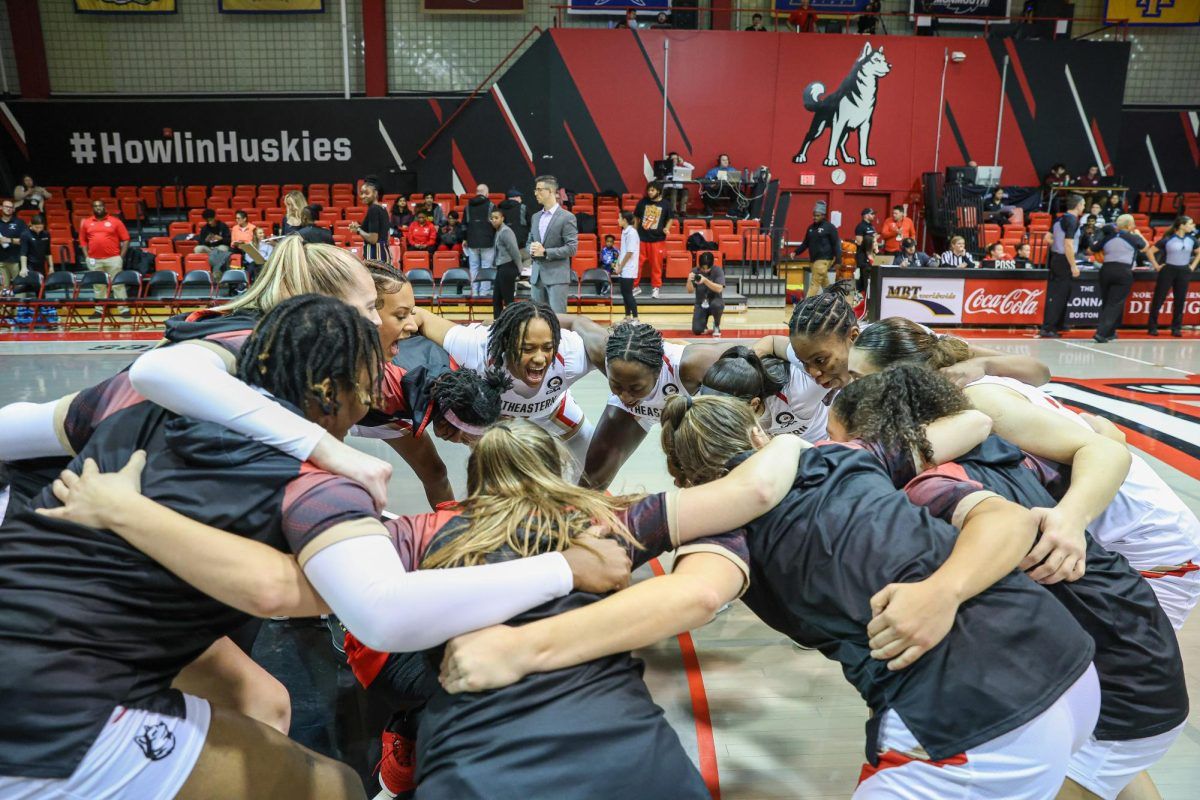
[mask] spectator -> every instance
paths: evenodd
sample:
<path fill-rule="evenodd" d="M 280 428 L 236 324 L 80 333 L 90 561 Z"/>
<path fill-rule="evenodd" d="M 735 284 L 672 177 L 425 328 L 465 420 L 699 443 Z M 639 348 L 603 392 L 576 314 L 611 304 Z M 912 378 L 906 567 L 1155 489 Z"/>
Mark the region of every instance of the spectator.
<path fill-rule="evenodd" d="M 46 229 L 44 216 L 37 214 L 32 217 L 28 228 L 22 236 L 21 243 L 21 259 L 19 276 L 24 277 L 31 271 L 38 272 L 44 277 L 53 273 L 53 260 L 51 252 L 51 238 L 49 233 Z"/>
<path fill-rule="evenodd" d="M 447 216 L 445 223 L 439 227 L 439 250 L 454 250 L 461 253 L 464 235 L 458 212 L 452 210 Z"/>
<path fill-rule="evenodd" d="M 810 8 L 810 0 L 801 0 L 800 7 L 793 11 L 788 18 L 788 25 L 798 32 L 806 33 L 815 31 L 816 15 Z"/>
<path fill-rule="evenodd" d="M 216 275 L 224 269 L 229 259 L 232 242 L 232 235 L 228 226 L 223 222 L 217 219 L 214 209 L 206 208 L 202 214 L 205 224 L 201 226 L 197 234 L 199 243 L 194 252 L 207 254 L 211 271 Z"/>
<path fill-rule="evenodd" d="M 706 181 L 715 181 L 719 179 L 719 173 L 726 172 L 732 170 L 730 157 L 727 154 L 723 153 L 719 155 L 715 166 L 708 170 L 702 178 Z"/>
<path fill-rule="evenodd" d="M 690 197 L 686 183 L 681 183 L 666 191 L 667 198 L 674 212 L 678 217 L 682 218 L 686 215 Z M 684 159 L 678 152 L 673 151 L 668 154 L 668 159 L 672 162 L 673 168 L 680 168 L 694 171 L 694 165 Z M 675 183 L 672 178 L 671 182 Z"/>
<path fill-rule="evenodd" d="M 45 188 L 38 186 L 30 175 L 24 175 L 21 179 L 21 183 L 13 189 L 13 200 L 22 209 L 42 210 L 46 200 L 53 196 Z"/>
<path fill-rule="evenodd" d="M 655 181 L 647 184 L 645 195 L 637 204 L 634 210 L 638 223 L 640 269 L 644 266 L 649 272 L 653 298 L 658 298 L 663 281 L 663 269 L 666 250 L 665 243 L 666 235 L 671 232 L 673 217 L 670 207 L 663 197 L 663 190 L 660 182 Z M 641 292 L 635 285 L 634 295 Z"/>
<path fill-rule="evenodd" d="M 1070 177 L 1064 164 L 1060 163 L 1056 163 L 1051 168 L 1043 180 L 1043 189 L 1048 189 L 1052 187 L 1066 185 L 1070 182 Z"/>
<path fill-rule="evenodd" d="M 620 252 L 615 245 L 615 238 L 612 234 L 605 235 L 604 245 L 599 254 L 599 260 L 600 266 L 612 274 L 618 273 L 617 266 Z"/>
<path fill-rule="evenodd" d="M 243 257 L 243 268 L 246 272 L 248 279 L 252 282 L 257 278 L 259 270 L 264 266 L 273 249 L 273 244 L 265 239 L 263 228 L 255 226 L 253 230 L 253 239 L 247 243 L 241 243 L 235 242 L 234 247 L 242 251 Z"/>
<path fill-rule="evenodd" d="M 123 222 L 118 218 L 109 216 L 103 201 L 98 199 L 92 202 L 93 216 L 83 220 L 80 225 L 79 242 L 82 253 L 89 270 L 102 270 L 112 277 L 122 270 L 124 257 L 128 247 L 130 236 Z M 95 286 L 94 295 L 97 300 L 105 300 L 108 296 L 108 286 Z M 127 299 L 126 286 L 119 285 L 113 288 L 113 296 L 118 299 Z M 97 305 L 91 318 L 98 319 L 102 316 L 102 307 Z M 128 307 L 119 308 L 122 317 L 130 316 Z M 207 214 L 213 214 L 212 209 L 206 209 Z"/>
<path fill-rule="evenodd" d="M 628 9 L 625 13 L 624 19 L 618 21 L 615 27 L 618 28 L 622 28 L 635 29 L 639 27 L 636 11 L 633 9 Z"/>
<path fill-rule="evenodd" d="M 877 31 L 879 19 L 878 15 L 881 10 L 881 5 L 880 0 L 870 0 L 864 9 L 865 13 L 858 17 L 857 22 L 857 33 L 864 35 L 875 35 Z"/>
<path fill-rule="evenodd" d="M 894 258 L 893 266 L 908 268 L 927 268 L 936 266 L 933 259 L 925 253 L 917 251 L 915 238 L 904 238 L 901 243 L 901 248 Z"/>
<path fill-rule="evenodd" d="M 1084 207 L 1084 197 L 1073 194 L 1067 199 L 1067 211 L 1056 220 L 1047 236 L 1050 246 L 1049 273 L 1043 322 L 1037 336 L 1044 338 L 1058 338 L 1067 328 L 1065 324 L 1066 312 L 1073 278 L 1079 277 L 1079 269 L 1075 260 L 1080 246 L 1080 232 L 1079 219 Z"/>
<path fill-rule="evenodd" d="M 237 249 L 242 249 L 237 245 L 247 243 L 252 244 L 255 242 L 257 233 L 259 229 L 255 226 L 249 223 L 247 211 L 242 210 L 237 210 L 235 214 L 235 225 L 230 230 L 231 245 Z"/>
<path fill-rule="evenodd" d="M 1089 167 L 1086 173 L 1076 178 L 1074 182 L 1076 186 L 1085 187 L 1099 187 L 1101 175 L 1099 166 L 1094 165 Z"/>
<path fill-rule="evenodd" d="M 963 236 L 953 236 L 950 240 L 948 250 L 941 254 L 940 262 L 943 267 L 963 267 L 972 268 L 977 266 L 971 255 L 966 251 L 965 240 Z"/>
<path fill-rule="evenodd" d="M 1103 212 L 1106 222 L 1114 225 L 1118 217 L 1125 213 L 1124 210 L 1121 196 L 1114 192 L 1108 196 L 1107 203 L 1103 208 Z"/>
<path fill-rule="evenodd" d="M 496 259 L 495 257 L 496 283 L 493 293 L 493 305 L 494 319 L 499 317 L 504 308 L 514 301 L 517 281 L 520 275 L 522 260 L 519 244 L 514 231 L 506 224 L 504 211 L 497 207 L 490 213 L 489 220 L 496 233 L 495 238 Z"/>
<path fill-rule="evenodd" d="M 915 229 L 913 223 L 905 214 L 903 206 L 898 205 L 892 208 L 891 217 L 884 223 L 880 232 L 883 252 L 887 254 L 897 254 L 901 249 L 901 240 L 915 237 Z"/>
<path fill-rule="evenodd" d="M 732 170 L 730 157 L 723 153 L 718 156 L 717 164 L 706 172 L 703 178 L 704 182 L 715 182 L 716 186 L 712 188 L 705 187 L 702 191 L 702 199 L 706 214 L 712 215 L 717 201 L 724 199 L 731 200 L 734 194 L 734 185 L 729 179 L 729 174 Z"/>
<path fill-rule="evenodd" d="M 1008 223 L 1012 215 L 1010 207 L 1005 205 L 1006 194 L 1002 188 L 996 187 L 987 201 L 983 203 L 984 221 L 986 222 L 1003 225 Z"/>
<path fill-rule="evenodd" d="M 332 245 L 334 242 L 332 232 L 328 229 L 317 226 L 315 222 L 319 217 L 321 206 L 317 205 L 303 207 L 298 220 L 299 226 L 291 232 L 298 235 L 307 243 L 319 243 Z"/>
<path fill-rule="evenodd" d="M 1032 259 L 1031 253 L 1032 247 L 1029 242 L 1023 242 L 1017 246 L 1016 251 L 1015 266 L 1019 269 L 1032 269 L 1037 268 Z"/>
<path fill-rule="evenodd" d="M 636 225 L 637 217 L 633 212 L 623 211 L 618 218 L 621 231 L 620 248 L 616 267 L 624 308 L 626 321 L 638 320 L 638 311 L 635 296 L 635 286 L 640 268 L 639 252 L 641 246 L 640 239 Z"/>
<path fill-rule="evenodd" d="M 657 15 L 655 21 L 651 26 L 652 29 L 668 29 L 673 27 L 666 13 L 661 11 Z"/>
<path fill-rule="evenodd" d="M 432 253 L 438 249 L 439 239 L 438 229 L 429 219 L 424 211 L 418 211 L 415 220 L 409 225 L 405 234 L 405 239 L 410 250 Z"/>
<path fill-rule="evenodd" d="M 21 240 L 28 229 L 23 221 L 15 215 L 15 208 L 12 200 L 6 199 L 0 201 L 0 288 L 5 288 L 9 286 L 20 270 Z"/>
<path fill-rule="evenodd" d="M 445 220 L 446 216 L 445 212 L 441 204 L 436 202 L 434 193 L 430 192 L 425 192 L 421 204 L 418 206 L 418 210 L 423 210 L 432 224 L 440 227 Z"/>
<path fill-rule="evenodd" d="M 535 196 L 543 207 L 532 217 L 528 251 L 532 260 L 531 283 L 531 299 L 536 303 L 546 303 L 557 313 L 566 313 L 567 298 L 572 275 L 569 261 L 578 251 L 578 236 L 577 221 L 574 215 L 560 206 L 558 196 L 558 181 L 553 175 L 542 175 L 535 180 Z"/>
<path fill-rule="evenodd" d="M 854 231 L 856 248 L 856 266 L 858 270 L 857 288 L 859 292 L 865 294 L 870 272 L 870 267 L 873 263 L 872 257 L 874 250 L 877 233 L 874 225 L 876 218 L 874 209 L 866 208 L 861 211 L 860 220 Z"/>
<path fill-rule="evenodd" d="M 1087 213 L 1082 217 L 1082 222 L 1085 226 L 1090 223 L 1096 226 L 1097 230 L 1102 229 L 1104 225 L 1109 224 L 1104 214 L 1103 208 L 1101 202 L 1092 202 Z"/>
<path fill-rule="evenodd" d="M 838 229 L 826 219 L 827 204 L 823 201 L 817 201 L 813 208 L 813 222 L 807 230 L 804 238 L 793 254 L 798 258 L 805 250 L 809 251 L 811 261 L 810 280 L 806 296 L 811 297 L 820 293 L 824 288 L 832 283 L 828 272 L 841 255 L 841 242 Z"/>
<path fill-rule="evenodd" d="M 689 274 L 686 285 L 687 292 L 695 294 L 692 328 L 693 335 L 698 336 L 706 332 L 709 316 L 713 317 L 713 338 L 721 338 L 720 324 L 724 308 L 723 292 L 725 287 L 725 278 L 722 267 L 714 266 L 714 257 L 710 250 L 699 254 L 696 268 Z"/>
<path fill-rule="evenodd" d="M 405 234 L 404 229 L 415 220 L 415 215 L 413 211 L 410 211 L 408 204 L 402 197 L 397 197 L 393 203 L 389 215 L 389 222 L 391 230 L 391 234 L 398 237 L 403 237 Z"/>
<path fill-rule="evenodd" d="M 359 201 L 367 209 L 361 222 L 350 222 L 349 227 L 351 232 L 359 234 L 364 242 L 363 259 L 390 263 L 390 254 L 388 248 L 388 238 L 390 227 L 390 216 L 387 209 L 379 200 L 379 183 L 374 177 L 366 177 L 361 183 L 359 190 Z"/>
<path fill-rule="evenodd" d="M 1015 269 L 1016 265 L 1015 260 L 1007 259 L 1005 247 L 1001 242 L 995 242 L 986 248 L 984 259 L 980 265 L 982 268 L 997 269 Z"/>
<path fill-rule="evenodd" d="M 529 227 L 529 214 L 527 206 L 523 202 L 522 195 L 518 189 L 514 187 L 509 189 L 504 200 L 498 206 L 504 215 L 505 224 L 512 230 L 519 244 L 528 241 Z"/>
<path fill-rule="evenodd" d="M 304 225 L 302 218 L 302 212 L 308 205 L 304 193 L 294 190 L 287 193 L 284 197 L 285 216 L 281 225 L 280 234 L 285 235 L 298 232 Z M 319 215 L 318 211 L 309 222 L 316 220 Z"/>
<path fill-rule="evenodd" d="M 495 256 L 494 242 L 496 233 L 489 220 L 493 205 L 488 198 L 488 187 L 484 184 L 479 184 L 476 190 L 476 194 L 468 201 L 464 215 L 466 231 L 465 251 L 467 255 L 470 273 L 476 293 L 486 295 L 491 288 L 476 280 L 478 272 L 481 268 L 492 268 Z"/>
<path fill-rule="evenodd" d="M 763 25 L 763 17 L 761 13 L 755 13 L 752 17 L 752 24 L 744 29 L 747 31 L 768 31 Z"/>

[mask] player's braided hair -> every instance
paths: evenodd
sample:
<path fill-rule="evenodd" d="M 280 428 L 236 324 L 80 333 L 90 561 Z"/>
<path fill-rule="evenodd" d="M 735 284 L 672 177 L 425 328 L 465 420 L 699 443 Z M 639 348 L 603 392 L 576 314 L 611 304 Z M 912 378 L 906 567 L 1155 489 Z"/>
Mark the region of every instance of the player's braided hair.
<path fill-rule="evenodd" d="M 501 395 L 512 386 L 512 381 L 504 371 L 490 367 L 482 375 L 474 370 L 460 369 L 447 372 L 435 379 L 432 395 L 437 413 L 443 413 L 448 409 L 464 422 L 483 427 L 491 425 L 499 419 L 501 408 Z"/>
<path fill-rule="evenodd" d="M 857 326 L 858 320 L 852 308 L 846 301 L 840 291 L 826 291 L 808 298 L 796 304 L 789 325 L 789 335 L 819 338 L 832 335 L 845 338 Z"/>
<path fill-rule="evenodd" d="M 337 413 L 339 406 L 338 389 L 353 389 L 367 402 L 376 394 L 381 375 L 382 355 L 377 332 L 373 326 L 351 307 L 337 299 L 313 294 L 304 294 L 284 300 L 264 316 L 244 345 L 238 359 L 238 378 L 248 385 L 258 386 L 306 411 L 309 401 L 324 414 Z M 363 383 L 363 370 L 368 377 Z"/>
<path fill-rule="evenodd" d="M 504 367 L 506 362 L 518 363 L 529 322 L 535 319 L 542 319 L 550 327 L 554 351 L 557 352 L 561 341 L 561 328 L 556 314 L 549 305 L 535 302 L 516 302 L 507 306 L 491 326 L 488 339 L 488 357 L 496 367 Z"/>
<path fill-rule="evenodd" d="M 394 294 L 400 291 L 403 285 L 407 284 L 408 280 L 404 273 L 387 263 L 376 260 L 365 260 L 364 263 L 370 273 L 378 295 Z M 382 296 L 376 306 L 382 308 Z"/>
<path fill-rule="evenodd" d="M 723 353 L 705 374 L 702 380 L 702 386 L 726 395 L 748 401 L 755 398 L 764 400 L 780 391 L 784 384 L 767 367 L 766 363 L 752 349 L 742 346 L 735 346 Z M 787 362 L 782 362 L 785 368 Z"/>
<path fill-rule="evenodd" d="M 887 451 L 918 454 L 929 465 L 935 463 L 932 447 L 926 436 L 926 426 L 943 417 L 969 409 L 970 403 L 963 391 L 938 373 L 913 364 L 902 364 L 854 381 L 839 392 L 833 404 L 832 412 L 843 424 L 850 435 L 871 442 L 880 443 Z"/>
<path fill-rule="evenodd" d="M 663 337 L 659 331 L 651 325 L 623 322 L 612 329 L 606 344 L 605 356 L 607 361 L 620 360 L 635 362 L 644 366 L 656 374 L 661 369 L 664 357 Z"/>

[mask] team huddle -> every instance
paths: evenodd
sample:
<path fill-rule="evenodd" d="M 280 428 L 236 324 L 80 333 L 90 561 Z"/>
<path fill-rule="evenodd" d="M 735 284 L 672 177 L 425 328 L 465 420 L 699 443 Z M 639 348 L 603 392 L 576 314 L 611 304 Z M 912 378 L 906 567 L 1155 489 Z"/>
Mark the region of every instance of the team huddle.
<path fill-rule="evenodd" d="M 768 626 L 837 663 L 870 710 L 857 798 L 1158 798 L 1148 773 L 1183 730 L 1189 705 L 1177 633 L 1200 596 L 1200 521 L 1108 421 L 1071 412 L 1042 390 L 1050 372 L 1035 359 L 980 348 L 898 317 L 863 325 L 836 287 L 797 304 L 786 336 L 766 336 L 747 346 L 675 343 L 636 320 L 608 328 L 530 301 L 509 304 L 491 325 L 458 325 L 418 307 L 403 273 L 336 248 L 284 238 L 251 288 L 224 306 L 168 321 L 164 342 L 106 381 L 54 401 L 0 407 L 0 648 L 0 798 L 364 798 L 356 772 L 288 740 L 288 691 L 247 655 L 263 617 L 329 615 L 339 649 L 371 705 L 389 714 L 380 798 L 709 798 L 711 792 L 648 691 L 633 650 L 705 624 L 737 597 Z M 347 435 L 384 439 L 414 471 L 434 512 L 383 515 L 391 466 L 344 443 Z M 605 491 L 647 434 L 657 429 L 674 490 L 613 496 Z M 469 446 L 465 497 L 456 499 L 433 438 Z M 594 423 L 571 392 L 593 369 L 606 377 L 612 395 Z M 673 573 L 629 585 L 629 570 L 674 551 Z"/>

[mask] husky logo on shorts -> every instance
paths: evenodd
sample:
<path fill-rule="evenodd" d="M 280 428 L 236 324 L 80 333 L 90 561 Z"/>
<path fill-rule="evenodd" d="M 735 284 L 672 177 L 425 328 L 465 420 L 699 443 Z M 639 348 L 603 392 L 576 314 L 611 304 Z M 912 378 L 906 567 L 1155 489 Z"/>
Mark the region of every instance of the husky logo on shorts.
<path fill-rule="evenodd" d="M 675 384 L 669 383 L 663 386 L 662 392 L 664 396 L 669 397 L 675 395 L 679 393 L 679 388 Z"/>
<path fill-rule="evenodd" d="M 165 723 L 160 721 L 152 725 L 144 725 L 141 733 L 134 737 L 135 743 L 140 747 L 147 758 L 152 761 L 162 760 L 171 754 L 175 748 L 176 741 L 173 732 L 167 727 Z"/>
<path fill-rule="evenodd" d="M 789 426 L 795 422 L 795 415 L 788 411 L 783 411 L 776 415 L 775 422 L 778 426 L 785 427 Z"/>
<path fill-rule="evenodd" d="M 562 387 L 563 379 L 561 376 L 552 376 L 547 382 L 547 392 L 556 392 Z"/>

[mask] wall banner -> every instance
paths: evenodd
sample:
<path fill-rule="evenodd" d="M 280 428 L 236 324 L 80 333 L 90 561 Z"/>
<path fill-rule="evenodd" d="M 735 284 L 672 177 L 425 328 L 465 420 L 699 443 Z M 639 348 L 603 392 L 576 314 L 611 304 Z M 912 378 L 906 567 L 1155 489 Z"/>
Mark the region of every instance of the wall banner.
<path fill-rule="evenodd" d="M 618 0 L 569 0 L 569 13 L 576 14 L 601 14 L 616 17 L 624 16 L 628 9 L 622 6 L 637 5 L 636 12 L 638 17 L 654 17 L 660 12 L 671 13 L 670 0 L 641 0 L 635 4 L 631 4 Z"/>
<path fill-rule="evenodd" d="M 810 4 L 810 10 L 819 13 L 860 13 L 866 10 L 869 0 L 813 0 Z M 774 0 L 775 11 L 780 14 L 788 14 L 801 8 L 803 0 Z"/>
<path fill-rule="evenodd" d="M 958 324 L 962 322 L 963 312 L 964 278 L 888 277 L 885 270 L 882 280 L 881 317 L 900 316 L 925 324 Z"/>
<path fill-rule="evenodd" d="M 324 0 L 218 0 L 219 13 L 240 14 L 311 14 L 324 12 Z"/>
<path fill-rule="evenodd" d="M 970 325 L 1040 325 L 1043 319 L 1046 290 L 1046 279 L 1017 280 L 966 278 L 965 283 L 965 293 L 962 309 L 962 323 Z"/>
<path fill-rule="evenodd" d="M 93 14 L 167 14 L 177 12 L 176 0 L 74 0 L 76 13 Z"/>
<path fill-rule="evenodd" d="M 524 0 L 423 0 L 422 8 L 425 12 L 434 13 L 486 13 L 490 14 L 511 13 L 524 13 Z"/>
<path fill-rule="evenodd" d="M 1200 3 L 1196 0 L 1107 0 L 1105 15 L 1107 22 L 1118 22 L 1127 19 L 1130 25 L 1145 26 L 1193 26 L 1200 25 Z"/>

